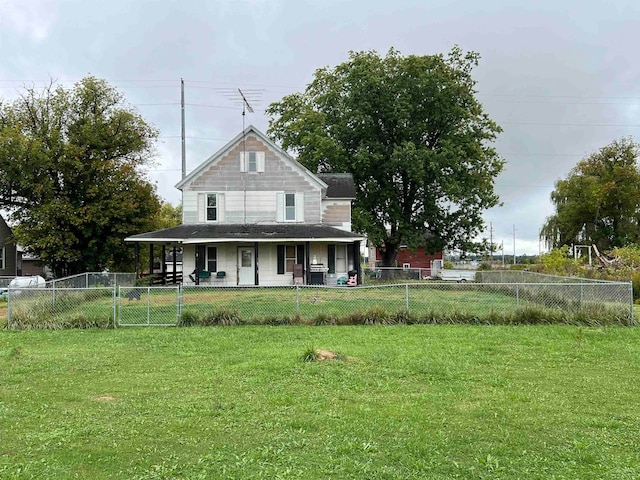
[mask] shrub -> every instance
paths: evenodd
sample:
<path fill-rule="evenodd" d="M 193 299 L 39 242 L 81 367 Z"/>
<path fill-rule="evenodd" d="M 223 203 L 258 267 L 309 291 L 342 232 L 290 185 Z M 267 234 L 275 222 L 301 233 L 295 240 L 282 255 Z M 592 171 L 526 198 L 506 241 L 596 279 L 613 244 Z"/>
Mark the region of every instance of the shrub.
<path fill-rule="evenodd" d="M 310 362 L 315 361 L 319 358 L 318 357 L 316 349 L 312 346 L 308 346 L 303 353 L 302 358 L 303 362 Z"/>
<path fill-rule="evenodd" d="M 199 323 L 203 326 L 225 326 L 242 325 L 242 320 L 238 312 L 234 310 L 222 308 L 205 313 L 200 319 Z"/>
<path fill-rule="evenodd" d="M 324 312 L 320 312 L 315 316 L 313 320 L 313 324 L 317 326 L 328 325 L 338 325 L 338 319 L 336 315 L 329 313 Z"/>
<path fill-rule="evenodd" d="M 176 326 L 183 327 L 189 327 L 194 326 L 199 324 L 199 320 L 198 314 L 194 312 L 189 310 L 184 310 L 181 314 Z"/>

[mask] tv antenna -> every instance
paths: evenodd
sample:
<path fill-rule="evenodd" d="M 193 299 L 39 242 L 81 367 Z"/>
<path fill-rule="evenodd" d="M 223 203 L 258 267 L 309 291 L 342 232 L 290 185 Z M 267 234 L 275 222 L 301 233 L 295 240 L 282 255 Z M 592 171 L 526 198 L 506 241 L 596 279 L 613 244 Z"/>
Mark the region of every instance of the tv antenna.
<path fill-rule="evenodd" d="M 237 90 L 240 97 L 241 102 L 242 106 L 242 139 L 243 159 L 245 167 L 248 169 L 247 164 L 246 140 L 245 121 L 246 112 L 247 110 L 251 113 L 254 113 L 254 110 L 251 104 L 247 98 L 249 95 L 249 91 L 247 91 L 247 96 L 239 87 Z M 243 221 L 246 225 L 247 198 L 246 187 L 246 177 L 244 176 L 242 177 L 243 187 Z"/>
<path fill-rule="evenodd" d="M 247 110 L 251 113 L 254 113 L 254 110 L 241 89 L 239 88 L 238 87 L 238 91 L 242 100 L 242 107 L 243 131 L 244 133 L 245 125 L 245 110 Z"/>

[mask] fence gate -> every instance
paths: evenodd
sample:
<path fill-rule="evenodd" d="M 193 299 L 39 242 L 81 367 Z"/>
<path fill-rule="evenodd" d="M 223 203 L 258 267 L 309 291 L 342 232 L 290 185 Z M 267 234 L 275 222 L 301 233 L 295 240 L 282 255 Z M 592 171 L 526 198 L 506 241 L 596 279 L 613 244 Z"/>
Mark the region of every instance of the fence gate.
<path fill-rule="evenodd" d="M 171 326 L 176 325 L 180 314 L 180 286 L 170 286 L 168 287 L 118 287 L 118 326 Z"/>

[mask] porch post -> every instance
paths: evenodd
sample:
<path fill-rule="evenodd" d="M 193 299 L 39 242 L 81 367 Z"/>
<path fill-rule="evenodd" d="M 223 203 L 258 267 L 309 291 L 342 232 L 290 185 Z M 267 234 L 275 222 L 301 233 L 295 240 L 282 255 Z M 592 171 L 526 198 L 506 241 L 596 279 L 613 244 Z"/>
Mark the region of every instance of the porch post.
<path fill-rule="evenodd" d="M 354 269 L 356 270 L 357 274 L 357 284 L 360 285 L 362 284 L 361 268 L 360 261 L 360 241 L 355 241 L 353 245 L 354 251 Z"/>
<path fill-rule="evenodd" d="M 258 249 L 259 243 L 258 242 L 254 242 L 254 254 L 255 258 L 254 267 L 254 285 L 259 285 L 259 270 L 258 253 Z"/>
<path fill-rule="evenodd" d="M 137 241 L 134 245 L 134 254 L 135 270 L 135 274 L 137 280 L 139 277 L 139 273 L 140 251 L 140 247 L 138 242 Z"/>
<path fill-rule="evenodd" d="M 310 243 L 308 240 L 305 244 L 305 248 L 306 252 L 305 257 L 305 285 L 309 285 L 310 283 L 310 261 L 311 263 L 310 256 Z"/>
<path fill-rule="evenodd" d="M 195 271 L 196 277 L 196 285 L 200 285 L 200 272 L 206 271 L 206 245 L 199 244 L 195 246 L 195 263 L 196 267 Z"/>
<path fill-rule="evenodd" d="M 161 251 L 162 253 L 161 264 L 162 284 L 163 285 L 167 284 L 166 283 L 166 247 L 163 243 Z"/>
<path fill-rule="evenodd" d="M 172 251 L 173 257 L 172 268 L 173 266 L 173 284 L 176 285 L 177 283 L 177 271 L 176 273 L 177 266 L 177 262 L 176 258 L 177 252 L 177 247 L 174 246 Z"/>
<path fill-rule="evenodd" d="M 154 257 L 153 259 L 154 253 L 154 248 L 153 243 L 150 243 L 149 248 L 149 273 L 152 278 L 153 278 L 153 263 Z"/>

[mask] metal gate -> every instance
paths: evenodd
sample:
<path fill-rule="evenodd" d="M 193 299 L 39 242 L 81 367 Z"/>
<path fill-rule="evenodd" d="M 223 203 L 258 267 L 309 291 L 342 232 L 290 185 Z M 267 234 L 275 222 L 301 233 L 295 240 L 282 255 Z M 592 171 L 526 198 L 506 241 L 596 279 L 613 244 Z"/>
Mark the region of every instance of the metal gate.
<path fill-rule="evenodd" d="M 118 287 L 118 326 L 175 326 L 180 316 L 181 304 L 180 298 L 181 290 L 179 286 L 171 286 L 167 287 Z"/>

